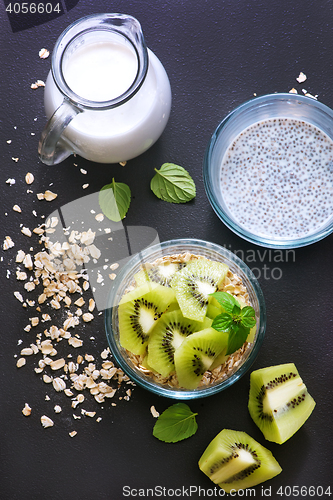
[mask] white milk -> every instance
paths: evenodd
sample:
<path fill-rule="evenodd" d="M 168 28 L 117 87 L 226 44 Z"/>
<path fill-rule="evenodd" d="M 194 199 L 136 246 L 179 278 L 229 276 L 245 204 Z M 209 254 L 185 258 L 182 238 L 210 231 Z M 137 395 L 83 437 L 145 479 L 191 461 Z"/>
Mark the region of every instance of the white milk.
<path fill-rule="evenodd" d="M 130 87 L 134 80 L 138 69 L 137 60 L 134 52 L 126 45 L 114 42 L 107 41 L 85 45 L 75 51 L 75 52 L 65 63 L 63 67 L 63 72 L 66 83 L 76 94 L 89 100 L 102 102 L 113 99 L 121 95 Z"/>
<path fill-rule="evenodd" d="M 90 160 L 103 163 L 115 163 L 133 158 L 144 152 L 159 138 L 165 127 L 169 117 L 171 105 L 171 92 L 169 80 L 164 68 L 157 57 L 148 49 L 149 62 L 147 75 L 142 86 L 134 96 L 122 105 L 110 110 L 86 110 L 75 117 L 63 132 L 62 137 L 72 151 Z M 137 61 L 133 49 L 128 45 L 111 40 L 104 42 L 97 38 L 96 40 L 76 49 L 70 56 L 64 59 L 63 68 L 64 78 L 73 91 L 86 99 L 100 101 L 108 100 L 120 95 L 129 88 L 135 77 L 137 70 Z M 46 115 L 49 119 L 63 101 L 63 96 L 58 89 L 50 72 L 47 79 L 44 98 Z"/>

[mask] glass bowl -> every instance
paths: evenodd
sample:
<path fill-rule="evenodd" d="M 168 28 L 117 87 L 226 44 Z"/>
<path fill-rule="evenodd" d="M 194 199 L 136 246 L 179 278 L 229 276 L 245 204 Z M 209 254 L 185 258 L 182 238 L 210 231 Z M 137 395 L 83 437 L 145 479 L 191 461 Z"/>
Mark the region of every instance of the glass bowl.
<path fill-rule="evenodd" d="M 256 357 L 264 339 L 266 324 L 266 311 L 264 297 L 257 280 L 249 268 L 238 257 L 228 250 L 216 244 L 196 239 L 176 239 L 152 246 L 133 256 L 123 267 L 114 281 L 108 297 L 107 308 L 105 314 L 105 325 L 107 339 L 114 358 L 124 372 L 138 385 L 159 395 L 171 398 L 187 400 L 212 395 L 227 388 L 236 382 L 250 368 Z M 227 264 L 232 272 L 240 277 L 248 292 L 250 301 L 256 312 L 257 326 L 254 341 L 246 352 L 240 365 L 224 380 L 208 386 L 202 386 L 192 390 L 173 387 L 156 382 L 152 377 L 146 375 L 135 366 L 126 350 L 119 344 L 118 311 L 117 306 L 126 289 L 134 280 L 134 276 L 139 270 L 143 263 L 151 263 L 163 256 L 182 254 L 187 252 Z"/>
<path fill-rule="evenodd" d="M 293 233 L 278 236 L 271 226 L 262 231 L 256 227 L 256 216 L 248 217 L 248 225 L 245 216 L 242 222 L 231 210 L 226 201 L 226 189 L 222 188 L 221 178 L 226 179 L 228 175 L 233 176 L 235 187 L 238 175 L 235 167 L 226 167 L 222 173 L 222 162 L 228 149 L 239 134 L 249 127 L 263 120 L 286 118 L 302 121 L 321 130 L 332 142 L 333 136 L 333 111 L 325 105 L 310 97 L 290 93 L 284 94 L 278 93 L 254 98 L 235 109 L 221 122 L 213 134 L 206 150 L 203 165 L 203 174 L 206 193 L 212 207 L 218 216 L 228 228 L 244 239 L 258 245 L 273 248 L 284 249 L 301 247 L 316 242 L 333 232 L 333 172 L 331 154 L 325 152 L 320 166 L 330 188 L 322 196 L 322 201 L 320 205 L 321 187 L 318 188 L 319 197 L 315 204 L 316 209 L 328 205 L 325 216 L 317 224 L 313 224 L 313 216 L 310 202 L 303 201 L 305 188 L 298 188 L 297 198 L 295 204 L 309 203 L 306 209 L 307 213 L 302 220 L 302 214 L 294 218 L 296 210 L 291 208 L 289 197 L 282 216 L 283 223 L 289 217 L 293 217 Z M 279 190 L 286 192 L 281 179 L 283 175 L 287 185 L 291 186 L 295 179 L 302 186 L 303 179 L 310 178 L 317 182 L 318 175 L 313 169 L 314 161 L 306 159 L 309 165 L 307 174 L 299 180 L 291 168 L 282 171 L 278 176 L 277 184 L 273 184 L 268 170 L 261 170 L 263 179 L 259 179 L 266 193 L 266 200 Z M 256 193 L 261 189 L 259 181 L 254 182 L 253 177 L 250 181 L 253 187 L 249 193 Z M 303 219 L 308 225 L 309 230 L 301 232 L 301 225 Z M 259 149 L 263 144 L 261 136 L 255 142 L 255 147 Z M 252 195 L 252 204 L 258 208 L 256 199 Z M 259 163 L 256 159 L 255 170 L 260 171 Z M 302 151 L 299 147 L 299 157 L 303 161 Z M 301 135 L 296 133 L 296 146 Z M 244 142 L 244 147 L 248 147 L 250 141 Z M 276 202 L 269 201 L 274 208 Z M 305 152 L 310 158 L 310 150 Z M 329 202 L 323 200 L 326 195 Z M 270 216 L 275 221 L 277 216 Z M 310 231 L 310 224 L 314 225 Z M 255 150 L 253 146 L 251 152 Z M 238 195 L 236 191 L 236 200 Z"/>

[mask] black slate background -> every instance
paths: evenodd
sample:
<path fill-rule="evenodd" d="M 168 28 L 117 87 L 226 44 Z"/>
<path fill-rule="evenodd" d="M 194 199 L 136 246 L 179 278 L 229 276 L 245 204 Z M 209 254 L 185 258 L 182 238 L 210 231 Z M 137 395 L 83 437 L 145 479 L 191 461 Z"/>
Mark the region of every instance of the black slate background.
<path fill-rule="evenodd" d="M 235 107 L 253 96 L 305 88 L 326 105 L 333 107 L 333 36 L 332 25 L 333 7 L 330 1 L 305 1 L 169 0 L 114 0 L 62 2 L 64 14 L 43 24 L 28 25 L 24 18 L 16 19 L 14 31 L 5 10 L 6 2 L 0 3 L 0 59 L 1 63 L 0 166 L 1 242 L 10 234 L 16 246 L 5 252 L 1 249 L 0 276 L 1 281 L 0 374 L 0 500 L 124 499 L 124 485 L 132 488 L 131 497 L 155 488 L 155 497 L 171 498 L 172 494 L 195 498 L 220 494 L 197 467 L 197 461 L 212 438 L 224 427 L 246 431 L 273 452 L 283 469 L 282 473 L 264 486 L 271 498 L 294 498 L 287 487 L 332 487 L 332 269 L 332 235 L 313 245 L 295 251 L 286 262 L 274 262 L 275 255 L 240 239 L 222 224 L 213 212 L 205 195 L 202 179 L 202 160 L 208 140 L 221 119 Z M 129 226 L 145 225 L 156 229 L 161 241 L 185 236 L 205 239 L 244 253 L 247 264 L 261 273 L 259 280 L 265 296 L 268 316 L 266 338 L 253 368 L 294 361 L 317 404 L 315 411 L 301 430 L 282 446 L 267 442 L 250 418 L 247 409 L 249 373 L 228 390 L 210 398 L 189 402 L 191 409 L 198 412 L 198 433 L 190 439 L 173 445 L 157 441 L 152 435 L 153 420 L 149 409 L 152 404 L 161 412 L 174 402 L 149 393 L 136 387 L 129 402 L 121 401 L 113 408 L 109 401 L 101 406 L 90 398 L 81 406 L 103 416 L 100 424 L 90 419 L 73 420 L 70 402 L 63 394 L 57 394 L 33 372 L 34 360 L 29 358 L 25 367 L 17 369 L 15 356 L 36 337 L 23 331 L 34 309 L 24 310 L 12 294 L 21 287 L 15 277 L 15 255 L 19 248 L 38 247 L 37 238 L 29 240 L 20 231 L 22 224 L 33 229 L 48 214 L 67 203 L 98 190 L 113 178 L 131 185 L 133 200 L 125 222 Z M 147 44 L 162 61 L 169 75 L 173 94 L 172 112 L 165 133 L 149 151 L 125 165 L 97 165 L 80 158 L 68 158 L 60 166 L 48 167 L 40 163 L 37 154 L 38 138 L 44 124 L 43 89 L 31 90 L 30 85 L 38 79 L 45 80 L 50 67 L 50 58 L 42 61 L 37 55 L 42 46 L 51 50 L 60 33 L 73 21 L 85 15 L 105 11 L 128 13 L 138 18 L 142 25 Z M 192 174 L 197 186 L 197 198 L 184 206 L 167 204 L 156 199 L 148 187 L 155 168 L 168 161 L 182 165 Z M 103 319 L 101 315 L 79 332 L 86 339 L 87 351 L 97 355 L 106 347 Z M 49 188 L 59 196 L 51 205 L 37 200 L 36 193 Z M 45 413 L 56 421 L 52 429 L 42 429 L 39 417 Z M 34 174 L 33 193 L 28 193 L 24 178 L 28 170 Z M 26 401 L 33 408 L 32 415 L 27 419 L 20 413 Z M 330 498 L 318 490 L 315 496 L 310 491 L 301 498 Z M 282 279 L 274 279 L 271 272 L 276 266 L 282 270 Z M 295 79 L 302 70 L 308 80 L 300 85 Z M 57 403 L 63 407 L 62 414 L 55 415 L 52 408 Z M 259 485 L 255 490 L 257 499 L 265 496 Z M 11 209 L 16 202 L 22 209 L 21 215 Z M 15 186 L 6 185 L 7 178 L 16 178 Z M 72 440 L 67 434 L 74 429 L 79 433 Z M 85 168 L 89 173 L 83 176 L 78 168 Z M 256 262 L 248 260 L 253 250 Z M 89 183 L 88 189 L 82 190 L 83 183 Z"/>

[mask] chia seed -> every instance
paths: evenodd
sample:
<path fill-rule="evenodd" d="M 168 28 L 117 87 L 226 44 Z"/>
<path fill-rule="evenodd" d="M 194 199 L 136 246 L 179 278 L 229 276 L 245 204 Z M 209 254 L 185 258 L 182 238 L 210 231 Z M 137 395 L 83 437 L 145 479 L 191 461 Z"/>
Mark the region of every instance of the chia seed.
<path fill-rule="evenodd" d="M 222 162 L 221 173 L 221 185 L 223 197 L 232 219 L 248 231 L 264 237 L 292 239 L 307 236 L 317 231 L 333 215 L 333 142 L 323 131 L 311 124 L 300 120 L 285 118 L 275 118 L 261 121 L 249 127 L 237 136 L 226 152 Z"/>

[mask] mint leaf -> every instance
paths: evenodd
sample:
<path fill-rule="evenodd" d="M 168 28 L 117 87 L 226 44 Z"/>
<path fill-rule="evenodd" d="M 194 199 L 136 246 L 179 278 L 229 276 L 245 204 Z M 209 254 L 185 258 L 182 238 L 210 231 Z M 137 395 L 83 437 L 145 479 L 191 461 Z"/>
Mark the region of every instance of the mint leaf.
<path fill-rule="evenodd" d="M 213 292 L 215 293 L 209 295 L 214 297 L 223 308 L 224 310 L 230 314 L 234 313 L 233 312 L 233 309 L 235 305 L 239 306 L 239 304 L 237 300 L 230 294 L 226 292 Z"/>
<path fill-rule="evenodd" d="M 99 204 L 101 209 L 106 217 L 113 221 L 118 222 L 124 218 L 127 212 L 130 205 L 131 199 L 131 193 L 130 189 L 126 184 L 122 183 L 116 183 L 113 177 L 111 184 L 106 185 L 100 190 L 99 197 Z"/>
<path fill-rule="evenodd" d="M 153 435 L 158 439 L 165 442 L 177 442 L 193 435 L 197 430 L 197 425 L 195 417 L 198 413 L 193 413 L 185 403 L 176 403 L 164 411 L 158 418 L 153 429 Z"/>
<path fill-rule="evenodd" d="M 246 306 L 242 308 L 240 313 L 241 317 L 241 324 L 245 327 L 251 329 L 256 324 L 255 311 L 253 307 L 249 306 Z"/>
<path fill-rule="evenodd" d="M 234 324 L 230 331 L 228 340 L 227 355 L 231 354 L 241 348 L 245 341 L 249 333 L 249 329 L 244 327 L 240 324 Z"/>
<path fill-rule="evenodd" d="M 236 304 L 233 308 L 232 311 L 232 316 L 235 322 L 236 321 L 240 321 L 241 319 L 241 308 L 240 306 Z"/>
<path fill-rule="evenodd" d="M 170 163 L 164 163 L 158 171 L 155 167 L 156 173 L 152 179 L 150 185 L 151 189 L 157 197 L 165 201 L 173 203 L 184 203 L 189 201 L 196 196 L 196 189 L 195 184 L 191 176 L 183 167 Z"/>
<path fill-rule="evenodd" d="M 211 326 L 216 330 L 222 332 L 228 332 L 232 326 L 234 322 L 232 316 L 227 313 L 221 313 L 214 318 Z"/>
<path fill-rule="evenodd" d="M 255 312 L 252 306 L 245 306 L 242 308 L 238 301 L 230 294 L 223 292 L 216 292 L 211 294 L 219 303 L 226 312 L 221 313 L 214 318 L 211 326 L 218 331 L 225 332 L 229 332 L 227 351 L 227 356 L 242 347 L 248 336 L 251 328 L 255 326 L 256 323 Z"/>

